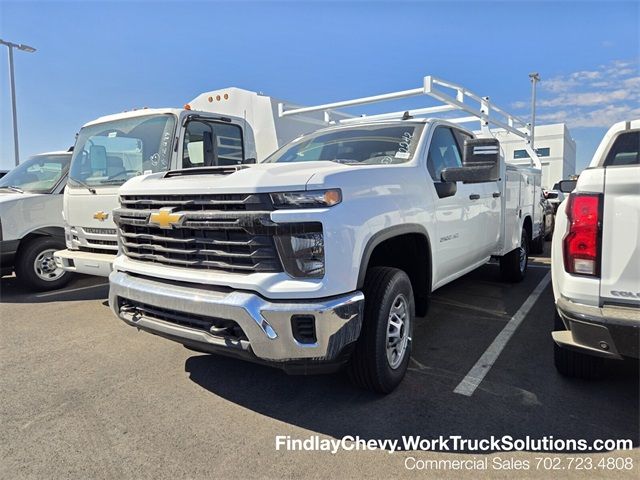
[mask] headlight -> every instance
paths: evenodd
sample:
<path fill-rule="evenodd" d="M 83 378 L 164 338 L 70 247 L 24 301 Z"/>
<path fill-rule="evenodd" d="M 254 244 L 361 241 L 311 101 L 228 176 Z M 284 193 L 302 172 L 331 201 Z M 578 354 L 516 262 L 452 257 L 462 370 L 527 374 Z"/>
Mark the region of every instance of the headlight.
<path fill-rule="evenodd" d="M 307 233 L 294 233 L 275 236 L 276 243 L 284 269 L 290 276 L 298 278 L 320 278 L 324 276 L 325 267 L 324 244 L 324 238 L 320 227 L 320 231 L 316 231 Z"/>
<path fill-rule="evenodd" d="M 330 189 L 326 190 L 300 191 L 296 192 L 274 193 L 270 194 L 275 207 L 286 208 L 309 208 L 328 207 L 336 205 L 340 203 L 342 199 L 341 191 L 338 189 Z"/>

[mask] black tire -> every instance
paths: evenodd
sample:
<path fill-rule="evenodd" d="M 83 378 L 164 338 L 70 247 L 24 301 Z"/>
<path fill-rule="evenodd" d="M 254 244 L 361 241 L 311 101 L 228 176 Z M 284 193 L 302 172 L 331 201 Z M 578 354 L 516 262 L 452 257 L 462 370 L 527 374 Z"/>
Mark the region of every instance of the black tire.
<path fill-rule="evenodd" d="M 33 291 L 45 291 L 57 289 L 64 287 L 70 280 L 72 275 L 68 272 L 62 272 L 58 276 L 53 273 L 51 279 L 45 280 L 46 272 L 41 270 L 40 276 L 36 267 L 36 261 L 43 252 L 48 252 L 64 249 L 66 243 L 53 237 L 37 237 L 20 246 L 16 256 L 16 260 L 15 271 L 17 279 L 24 288 Z M 48 253 L 46 255 L 48 261 Z"/>
<path fill-rule="evenodd" d="M 555 227 L 555 214 L 552 218 L 552 223 L 550 231 L 545 236 L 545 240 L 549 241 L 552 239 Z"/>
<path fill-rule="evenodd" d="M 347 368 L 350 379 L 358 386 L 379 393 L 389 393 L 397 387 L 405 375 L 411 355 L 411 341 L 415 316 L 415 303 L 411 283 L 406 273 L 399 269 L 388 267 L 373 267 L 367 272 L 364 288 L 365 301 L 364 316 L 361 334 Z M 393 366 L 387 354 L 387 334 L 392 308 L 396 307 L 406 301 L 406 314 L 409 320 L 408 330 L 400 329 L 400 336 L 406 335 L 406 341 L 403 353 L 395 358 L 398 363 Z"/>
<path fill-rule="evenodd" d="M 521 246 L 508 253 L 500 258 L 500 270 L 502 278 L 506 281 L 511 282 L 520 282 L 525 278 L 528 266 L 529 246 L 529 236 L 527 230 L 523 228 L 521 235 Z M 524 254 L 524 264 L 521 263 L 521 254 Z"/>
<path fill-rule="evenodd" d="M 540 254 L 543 253 L 544 249 L 544 234 L 542 233 L 534 240 L 532 240 L 530 247 L 530 253 L 536 254 Z"/>
<path fill-rule="evenodd" d="M 563 348 L 553 342 L 554 352 L 554 362 L 557 372 L 566 377 L 588 380 L 595 380 L 603 377 L 604 365 L 604 359 L 600 357 L 588 355 L 574 350 Z M 567 330 L 556 311 L 554 322 L 554 331 Z"/>

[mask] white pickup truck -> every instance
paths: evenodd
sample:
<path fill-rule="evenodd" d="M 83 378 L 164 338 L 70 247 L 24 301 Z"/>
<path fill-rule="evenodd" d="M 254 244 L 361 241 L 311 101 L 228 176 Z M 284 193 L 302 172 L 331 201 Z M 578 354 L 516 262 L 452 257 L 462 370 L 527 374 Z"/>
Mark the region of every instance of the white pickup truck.
<path fill-rule="evenodd" d="M 604 359 L 639 358 L 640 336 L 640 119 L 614 124 L 600 143 L 588 168 L 583 171 L 577 181 L 560 181 L 560 188 L 571 195 L 559 206 L 556 218 L 556 233 L 552 242 L 552 278 L 556 309 L 555 330 L 552 334 L 554 342 L 554 357 L 557 370 L 563 375 L 587 379 L 602 376 Z"/>
<path fill-rule="evenodd" d="M 280 118 L 277 111 L 280 100 L 254 92 L 232 87 L 200 94 L 182 109 L 172 108 L 142 109 L 101 117 L 84 125 L 78 135 L 71 164 L 68 186 L 64 195 L 64 208 L 66 249 L 55 252 L 55 262 L 66 271 L 102 276 L 108 276 L 118 249 L 115 226 L 111 211 L 118 206 L 117 189 L 130 178 L 147 173 L 214 165 L 234 165 L 261 161 L 283 144 L 302 134 L 327 125 L 330 120 L 317 113 L 294 118 Z M 345 117 L 337 111 L 334 117 Z"/>
<path fill-rule="evenodd" d="M 50 290 L 60 288 L 68 282 L 71 275 L 55 265 L 53 257 L 54 252 L 64 246 L 64 227 L 62 215 L 63 193 L 65 186 L 72 152 L 57 151 L 37 155 L 22 163 L 0 179 L 0 264 L 2 276 L 15 272 L 17 279 L 24 288 L 31 290 Z"/>
<path fill-rule="evenodd" d="M 121 247 L 110 278 L 110 305 L 115 314 L 131 326 L 181 343 L 194 350 L 233 355 L 278 366 L 293 374 L 334 370 L 347 364 L 354 383 L 377 392 L 391 392 L 403 378 L 409 360 L 415 316 L 426 314 L 431 292 L 498 256 L 505 279 L 520 281 L 527 271 L 528 245 L 540 235 L 540 169 L 506 165 L 488 126 L 491 122 L 520 134 L 528 150 L 527 136 L 511 125 L 525 123 L 509 115 L 503 122 L 488 116 L 493 107 L 464 88 L 428 76 L 418 89 L 320 106 L 288 110 L 280 108 L 283 116 L 425 94 L 443 101 L 445 105 L 343 121 L 337 125 L 298 138 L 257 165 L 171 171 L 133 178 L 120 188 L 121 208 L 114 211 Z M 463 110 L 482 122 L 483 138 L 479 139 L 461 126 L 469 117 L 446 120 L 414 117 L 447 110 Z M 482 103 L 478 110 L 463 102 L 469 97 Z M 455 89 L 455 99 L 441 91 Z"/>

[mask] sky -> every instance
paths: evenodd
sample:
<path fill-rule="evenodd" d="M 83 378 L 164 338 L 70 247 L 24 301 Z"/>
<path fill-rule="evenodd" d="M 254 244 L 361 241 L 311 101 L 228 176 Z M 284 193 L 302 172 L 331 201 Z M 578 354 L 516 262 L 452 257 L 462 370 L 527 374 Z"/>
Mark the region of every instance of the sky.
<path fill-rule="evenodd" d="M 566 122 L 577 145 L 577 171 L 585 168 L 608 126 L 617 121 L 640 117 L 640 2 L 602 1 L 516 1 L 506 2 L 468 1 L 289 2 L 143 1 L 0 1 L 0 39 L 37 47 L 36 53 L 14 52 L 21 161 L 39 152 L 69 148 L 82 125 L 100 116 L 140 107 L 180 107 L 202 92 L 235 85 L 301 104 L 316 104 L 418 87 L 426 74 L 434 75 L 462 85 L 517 115 L 529 119 L 530 83 L 527 74 L 537 70 L 542 78 L 538 91 L 538 123 Z M 0 170 L 13 166 L 13 145 L 6 47 L 0 48 Z"/>

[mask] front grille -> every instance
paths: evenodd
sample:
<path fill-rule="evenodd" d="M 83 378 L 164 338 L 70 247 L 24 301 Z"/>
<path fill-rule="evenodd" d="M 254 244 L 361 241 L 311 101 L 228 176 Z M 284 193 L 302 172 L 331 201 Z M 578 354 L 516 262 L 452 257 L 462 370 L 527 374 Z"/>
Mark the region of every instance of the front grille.
<path fill-rule="evenodd" d="M 277 227 L 270 219 L 270 212 L 274 209 L 269 194 L 232 194 L 228 195 L 191 195 L 121 196 L 121 208 L 114 212 L 114 219 L 118 227 L 124 254 L 133 259 L 180 267 L 213 270 L 236 273 L 271 272 L 281 272 L 282 268 L 273 240 Z M 151 214 L 167 207 L 171 214 L 179 214 L 180 221 L 166 229 L 148 222 Z"/>
<path fill-rule="evenodd" d="M 87 234 L 113 235 L 116 235 L 116 229 L 106 228 L 83 227 L 83 231 Z"/>
<path fill-rule="evenodd" d="M 85 252 L 101 254 L 104 254 L 115 255 L 116 252 L 114 250 L 110 249 L 88 247 L 80 245 L 79 247 L 78 245 L 78 250 Z"/>
<path fill-rule="evenodd" d="M 215 195 L 156 195 L 152 196 L 130 195 L 125 195 L 120 197 L 121 205 L 123 208 L 145 210 L 166 207 L 179 207 L 180 211 L 184 212 L 189 211 L 205 211 L 209 210 L 224 211 L 255 211 L 274 210 L 269 194 L 217 194 Z"/>
<path fill-rule="evenodd" d="M 87 239 L 87 243 L 91 245 L 99 245 L 115 247 L 117 248 L 117 240 L 103 240 L 91 239 Z"/>
<path fill-rule="evenodd" d="M 133 322 L 139 316 L 163 321 L 177 325 L 203 331 L 222 338 L 235 342 L 244 340 L 248 340 L 243 330 L 235 321 L 231 320 L 181 312 L 175 310 L 154 306 L 122 297 L 118 297 L 118 311 L 132 315 Z"/>

